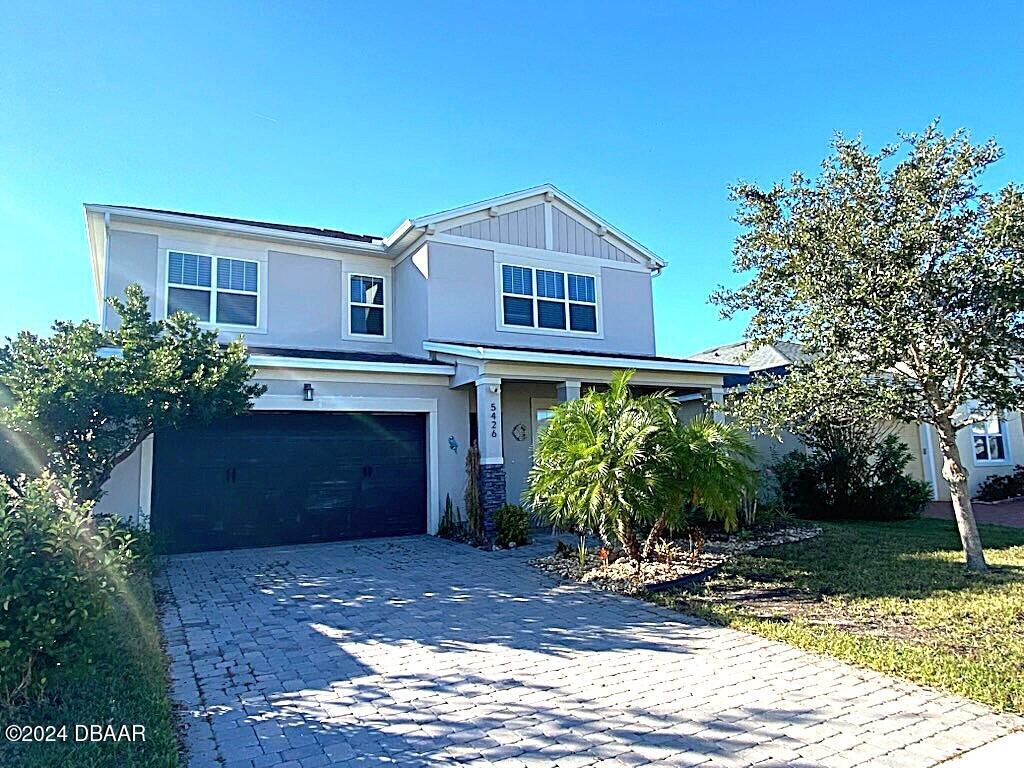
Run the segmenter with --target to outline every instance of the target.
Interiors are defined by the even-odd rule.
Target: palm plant
[[[671,501],[663,506],[653,523],[643,549],[643,557],[648,558],[653,554],[655,545],[664,535],[667,527],[676,527],[698,510],[703,511],[709,519],[719,519],[728,532],[738,527],[738,512],[745,495],[753,492],[756,485],[756,473],[753,468],[755,451],[745,432],[735,425],[716,421],[711,415],[701,415],[687,423],[674,423],[667,439],[671,460],[668,470],[670,479],[662,485],[671,487]]]
[[[633,371],[624,371],[616,374],[606,392],[590,392],[581,398],[558,406],[548,427],[539,435],[534,452],[534,461],[524,498],[534,511],[551,523],[565,530],[574,530],[583,538],[589,530],[597,533],[606,542],[612,529],[630,559],[639,561],[642,554],[636,531],[638,525],[649,518],[666,489],[662,487],[667,478],[664,468],[670,454],[662,436],[674,418],[672,402],[663,395],[632,397],[628,385]]]
[[[538,437],[524,501],[549,524],[578,533],[582,553],[587,532],[595,532],[606,542],[612,530],[629,558],[637,563],[654,555],[654,547],[669,527],[676,527],[698,508],[730,529],[736,527],[738,508],[744,492],[752,489],[755,475],[750,467],[754,452],[743,430],[704,416],[682,425],[676,417],[677,404],[665,393],[634,397],[628,387],[633,371],[618,372],[606,392],[590,392],[582,398],[558,406],[548,427]],[[650,527],[642,548],[636,531]]]

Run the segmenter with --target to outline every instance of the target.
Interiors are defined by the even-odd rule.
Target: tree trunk
[[[943,459],[942,475],[950,485],[953,511],[960,535],[968,569],[979,572],[988,571],[974,515],[968,488],[968,474],[963,465],[956,439],[956,431],[951,421],[947,418],[939,418],[936,424],[936,430]]]
[[[82,484],[78,491],[78,497],[83,501],[98,501],[104,493],[103,487],[110,478],[115,467],[130,457],[154,431],[151,427],[139,432],[129,444],[107,462],[102,470],[91,482]]]
[[[639,544],[631,524],[625,517],[621,516],[616,520],[616,533],[628,557],[635,562],[639,563],[641,559],[641,552]]]
[[[651,559],[655,547],[657,543],[664,535],[666,528],[666,517],[663,512],[656,521],[648,535],[644,544],[642,554],[644,560]]]

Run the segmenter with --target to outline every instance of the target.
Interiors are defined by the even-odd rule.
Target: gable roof
[[[298,240],[347,248],[394,258],[403,254],[425,234],[434,234],[439,223],[489,211],[500,206],[508,206],[530,198],[556,203],[593,226],[602,238],[606,236],[629,251],[638,262],[652,269],[659,269],[667,263],[648,249],[551,184],[542,185],[405,221],[390,234],[384,237],[325,228],[147,207],[95,204],[84,204],[88,228],[90,216],[100,219],[111,216],[141,219],[183,226],[224,229],[243,234],[261,234],[279,239]]]
[[[794,342],[781,341],[751,349],[750,342],[742,341],[710,348],[690,356],[694,359],[709,362],[746,365],[751,373],[766,370],[786,367],[801,361],[805,358],[801,345]]]
[[[231,224],[277,231],[366,243],[381,243],[382,237],[373,235],[353,233],[339,230],[222,216],[135,206],[107,205],[85,203],[86,210],[94,210],[115,213],[129,213],[152,214],[169,217],[176,217],[220,224]]]
[[[547,203],[556,200],[564,206],[613,236],[638,254],[652,266],[660,268],[668,263],[644,246],[550,183],[549,183],[490,198],[466,205],[449,209],[407,220],[383,240],[386,246],[399,240],[412,230],[432,228],[443,222],[509,205],[532,198],[542,197]]]

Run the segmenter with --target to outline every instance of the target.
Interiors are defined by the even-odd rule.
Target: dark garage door
[[[422,533],[426,531],[426,478],[425,415],[417,414],[319,413],[257,413],[178,431],[160,433],[155,437],[151,525],[157,544],[169,552],[180,552],[330,541],[342,539]]]

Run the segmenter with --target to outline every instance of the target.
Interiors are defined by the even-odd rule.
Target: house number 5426
[[[498,411],[496,403],[490,403],[490,435],[493,439],[498,437],[497,427],[498,425],[498,417],[497,415]]]

